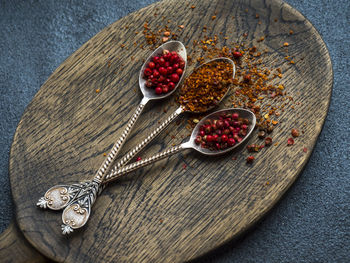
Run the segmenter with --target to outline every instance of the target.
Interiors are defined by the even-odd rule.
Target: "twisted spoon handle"
[[[98,170],[93,180],[97,183],[101,183],[104,179],[106,175],[106,174],[109,170],[110,166],[114,161],[118,153],[122,147],[125,141],[132,129],[137,120],[141,114],[144,108],[144,107],[149,100],[150,99],[148,99],[144,97],[139,104],[131,118],[129,120],[122,134],[118,140],[114,145],[102,164]]]
[[[118,169],[119,168],[114,167],[113,171],[106,176],[104,182],[107,183],[111,182],[124,175],[131,172],[148,165],[163,159],[181,151],[185,149],[191,148],[191,146],[189,142],[187,142],[170,148],[160,153],[158,153],[150,157],[131,164]]]
[[[114,170],[118,169],[125,165],[134,157],[147,145],[157,136],[173,121],[182,113],[184,112],[184,110],[181,106],[174,112],[164,121],[154,130],[150,133],[148,137],[146,138],[140,143],[132,149],[125,155],[123,157],[113,168],[114,169],[110,172],[113,174]]]

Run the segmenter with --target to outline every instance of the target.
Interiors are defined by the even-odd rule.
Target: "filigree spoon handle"
[[[187,142],[170,148],[154,155],[150,157],[131,164],[118,169],[114,170],[105,177],[105,183],[108,183],[115,180],[124,175],[131,172],[158,161],[168,157],[185,149],[193,148],[189,142]]]
[[[86,191],[82,191],[86,188],[93,187],[98,193],[101,183],[109,170],[112,164],[115,160],[126,139],[131,131],[138,118],[142,112],[146,103],[150,100],[144,97],[129,120],[122,134],[118,140],[114,145],[109,153],[100,167],[97,171],[92,181],[88,182],[83,182],[74,184],[66,185],[57,185],[51,188],[46,192],[44,196],[39,199],[37,206],[44,208],[48,208],[54,210],[59,210],[69,205],[73,205],[76,199],[81,198],[85,195]],[[86,207],[90,207],[91,200],[89,201]]]
[[[127,153],[122,158],[112,169],[113,170],[118,169],[125,165],[131,160],[145,147],[156,137],[173,121],[181,114],[185,111],[184,110],[181,106],[175,111],[165,120],[154,130],[150,133],[148,137],[147,137],[141,142]],[[113,171],[110,172],[113,173]]]

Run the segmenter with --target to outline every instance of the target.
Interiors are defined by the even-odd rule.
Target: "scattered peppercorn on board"
[[[305,17],[285,3],[275,0],[259,1],[204,0],[198,1],[166,0],[144,8],[117,21],[104,29],[80,48],[58,67],[43,85],[26,110],[18,126],[11,150],[9,171],[18,224],[28,241],[40,252],[51,259],[61,262],[181,262],[199,257],[236,237],[250,227],[271,209],[295,180],[307,162],[324,123],[330,100],[333,76],[329,53],[319,34]],[[266,113],[260,117],[273,123],[275,129],[270,135],[269,146],[252,154],[243,149],[220,157],[209,158],[193,152],[180,154],[126,176],[108,187],[96,201],[90,220],[85,227],[68,237],[62,237],[60,226],[61,219],[58,213],[38,209],[35,205],[38,198],[52,185],[91,179],[104,157],[118,137],[141,97],[138,87],[138,75],[143,61],[153,49],[148,43],[158,36],[146,33],[151,29],[155,31],[166,26],[166,33],[160,33],[162,42],[174,37],[185,44],[189,55],[195,57],[193,42],[207,37],[209,47],[213,42],[219,47],[234,42],[256,47],[266,53],[260,62],[270,68],[280,68],[277,75],[286,100],[279,102],[279,115]],[[151,104],[147,107],[123,149],[124,153],[139,142],[164,118],[178,106],[174,98]],[[186,116],[157,138],[140,156],[145,157],[184,140],[189,133]],[[257,129],[248,143],[258,145],[262,143]],[[233,106],[229,97],[220,107]],[[186,75],[197,65],[193,58]],[[299,135],[292,138],[291,129],[297,129]],[[247,73],[242,81],[252,81]]]

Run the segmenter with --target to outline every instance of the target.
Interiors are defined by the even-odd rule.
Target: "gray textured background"
[[[350,87],[349,82],[350,60],[349,52],[350,42],[350,0],[335,1],[317,0],[288,0],[287,2],[304,14],[320,32],[329,49],[332,58],[334,71],[334,86],[329,113],[322,132],[309,162],[301,175],[285,196],[268,215],[251,230],[239,239],[230,243],[197,261],[199,262],[350,262],[350,179],[349,175],[350,165],[349,157],[350,147],[349,140],[350,132]],[[6,228],[13,215],[13,207],[9,185],[8,172],[9,150],[16,127],[25,108],[47,78],[64,60],[84,43],[106,26],[129,13],[151,4],[153,0],[136,1],[110,0],[99,3],[93,0],[71,1],[21,1],[17,0],[7,1],[0,0],[0,183],[3,189],[0,193],[0,233]]]

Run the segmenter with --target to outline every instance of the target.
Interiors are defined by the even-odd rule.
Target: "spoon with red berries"
[[[143,97],[140,103],[132,116],[129,120],[122,134],[111,150],[91,181],[65,185],[57,185],[50,188],[38,201],[37,206],[54,210],[59,210],[65,208],[63,215],[63,224],[62,229],[64,234],[72,232],[74,229],[82,227],[87,221],[90,215],[91,207],[95,201],[97,193],[101,190],[101,184],[120,150],[145,106],[151,100],[156,100],[165,98],[173,94],[176,89],[182,81],[187,62],[186,48],[180,41],[169,41],[156,49],[148,58],[142,66],[139,76],[139,84]],[[69,219],[64,219],[67,214]]]
[[[185,149],[193,149],[202,154],[210,156],[220,155],[226,153],[235,149],[244,143],[251,134],[256,124],[256,118],[253,112],[246,109],[238,108],[234,108],[230,109],[225,109],[217,111],[208,115],[199,122],[194,129],[189,140],[179,145],[170,148],[153,156],[136,162],[118,169],[116,169],[106,176],[105,183],[108,183],[115,180],[120,177],[135,170],[168,157]]]

